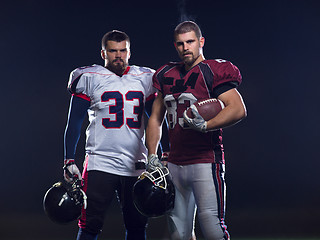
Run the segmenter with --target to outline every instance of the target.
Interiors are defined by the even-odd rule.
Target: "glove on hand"
[[[187,115],[187,110],[184,111],[183,116],[183,117],[185,121],[192,129],[202,132],[207,132],[207,123],[199,113],[195,105],[191,105],[190,107],[194,116],[194,118],[189,118]]]
[[[152,154],[148,156],[148,160],[146,165],[146,169],[148,172],[152,172],[156,170],[157,166],[159,168],[164,168],[164,166],[161,162],[156,154]]]
[[[73,159],[65,159],[64,162],[64,168],[63,166],[64,172],[64,177],[65,181],[69,182],[70,183],[76,181],[77,179],[82,180],[81,174]]]

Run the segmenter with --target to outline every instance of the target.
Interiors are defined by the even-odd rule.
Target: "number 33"
[[[133,101],[136,99],[138,100],[138,104],[133,106],[132,117],[126,117],[126,124],[129,128],[138,129],[141,127],[141,120],[144,108],[143,99],[144,101],[144,93],[137,91],[129,91],[123,96],[121,92],[115,91],[109,91],[103,93],[101,97],[101,102],[108,102],[114,98],[115,104],[109,106],[109,113],[115,116],[113,121],[109,118],[102,118],[102,125],[107,129],[121,128],[124,124],[124,101]],[[135,120],[135,116],[136,115],[138,120]]]

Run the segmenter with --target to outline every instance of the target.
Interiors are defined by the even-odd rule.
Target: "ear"
[[[176,42],[174,42],[174,46],[177,51],[177,46]]]
[[[101,56],[104,61],[106,58],[105,50],[102,49],[101,52]]]
[[[131,56],[131,52],[129,48],[128,59],[129,60]]]
[[[203,37],[201,37],[199,41],[200,43],[200,47],[203,48],[205,42],[205,38]]]

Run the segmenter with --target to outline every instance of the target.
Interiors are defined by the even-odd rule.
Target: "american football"
[[[222,101],[218,99],[214,98],[209,98],[205,99],[202,99],[195,102],[194,104],[196,107],[200,115],[207,121],[211,119],[217,115],[224,107],[224,105]],[[190,107],[187,111],[187,115],[189,118],[193,118],[194,116]]]

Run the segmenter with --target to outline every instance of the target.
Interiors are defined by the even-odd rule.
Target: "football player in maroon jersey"
[[[222,140],[222,128],[235,124],[246,116],[246,109],[241,96],[237,89],[242,80],[241,75],[237,67],[230,62],[222,59],[206,60],[203,54],[203,48],[205,41],[197,24],[190,21],[186,21],[179,24],[174,30],[174,45],[182,61],[177,63],[168,63],[157,70],[153,77],[153,85],[158,91],[158,95],[153,105],[152,114],[149,120],[147,130],[147,142],[149,167],[161,164],[158,159],[156,153],[161,134],[161,125],[166,113],[169,124],[170,151],[168,159],[168,167],[172,176],[176,189],[175,207],[168,215],[169,230],[172,239],[182,239],[187,240],[193,237],[194,228],[195,212],[199,221],[203,235],[207,239],[229,239],[229,234],[226,229],[225,220],[225,187],[224,174],[225,164]],[[220,99],[224,103],[225,107],[218,115],[209,121],[205,121],[197,111],[193,110],[194,118],[189,118],[185,113],[187,108],[197,100],[211,97]]]

